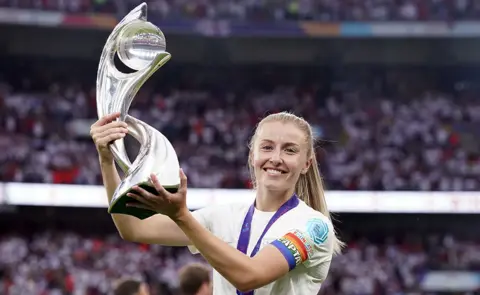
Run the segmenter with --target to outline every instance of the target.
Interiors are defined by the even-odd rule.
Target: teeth
[[[266,170],[268,174],[277,175],[281,174],[282,172],[278,170],[272,169],[268,169]]]

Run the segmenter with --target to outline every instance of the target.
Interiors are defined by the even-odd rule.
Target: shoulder
[[[213,231],[214,227],[218,227],[219,223],[230,224],[235,223],[240,216],[244,216],[249,207],[249,203],[226,203],[210,205],[192,212],[193,216],[201,223],[211,231]]]
[[[299,205],[293,213],[289,218],[290,223],[292,229],[296,229],[304,231],[313,236],[320,235],[324,236],[329,234],[329,233],[333,232],[333,225],[330,219],[324,215],[320,212],[313,209],[301,201]]]
[[[250,205],[243,203],[225,203],[221,204],[210,205],[195,211],[191,213],[197,221],[213,234],[222,240],[232,245],[233,245],[236,237],[240,231],[241,223]],[[189,246],[190,251],[194,254],[199,253],[197,249],[193,246]]]
[[[198,214],[213,213],[224,213],[237,212],[241,210],[247,210],[250,205],[251,204],[240,202],[235,202],[231,203],[225,203],[215,204],[209,205],[197,210],[193,211],[194,215]]]
[[[243,212],[249,209],[250,204],[242,202],[234,202],[232,203],[224,203],[209,205],[200,209],[196,210],[192,213],[195,215],[208,215],[212,214],[219,215],[231,216],[232,212],[233,213]]]
[[[306,205],[302,201],[293,213],[285,221],[288,225],[284,227],[287,233],[278,240],[294,253],[296,257],[303,257],[302,261],[309,263],[317,262],[313,264],[330,260],[333,253],[335,239],[335,235],[332,223],[327,217],[320,212],[314,210]],[[297,255],[296,252],[303,253],[303,255]]]

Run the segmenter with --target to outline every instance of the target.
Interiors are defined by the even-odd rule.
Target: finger
[[[149,200],[137,194],[133,193],[127,193],[127,196],[137,201],[138,202],[147,206],[153,207],[151,202],[147,201]]]
[[[123,128],[128,131],[128,126],[126,122],[120,121],[114,121],[112,122],[111,122],[101,126],[95,126],[95,124],[91,126],[90,131],[90,132],[91,137],[95,137],[94,136],[103,132],[106,130],[114,128]]]
[[[183,192],[187,190],[187,177],[184,172],[183,169],[180,169],[180,184],[179,191],[181,191]]]
[[[104,116],[95,122],[92,126],[93,127],[103,126],[104,125],[120,117],[120,112],[117,112]]]
[[[99,139],[106,137],[109,135],[114,134],[121,133],[126,134],[128,133],[128,129],[123,127],[113,127],[96,134],[96,137]]]
[[[129,202],[131,203],[126,203],[126,207],[131,207],[153,211],[155,212],[155,210],[149,206],[145,205],[146,204],[141,204],[135,203]]]
[[[97,146],[106,146],[110,144],[116,140],[121,139],[119,138],[123,138],[127,135],[124,133],[113,133],[109,135],[99,139],[95,140]]]
[[[102,126],[95,127],[91,129],[93,133],[98,134],[96,133],[101,133],[111,129],[120,128],[122,128],[128,131],[128,126],[126,122],[120,121],[114,121]]]
[[[124,137],[128,132],[128,129],[123,127],[117,127],[115,128],[110,128],[104,131],[99,133],[98,131],[94,132],[94,134],[92,137],[94,141],[98,145],[105,145],[111,142],[116,139]]]
[[[152,173],[150,176],[151,182],[159,194],[160,195],[166,197],[170,194],[169,193],[160,183],[157,176],[156,175]]]
[[[147,191],[141,187],[139,186],[134,186],[133,189],[137,193],[142,197],[145,199],[150,202],[154,202],[159,200],[160,197],[163,202],[163,200],[165,196],[161,195],[155,195]]]

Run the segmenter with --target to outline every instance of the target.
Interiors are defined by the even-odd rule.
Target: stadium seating
[[[179,0],[150,0],[145,2],[149,3],[150,10],[149,14],[153,17],[167,19],[199,19],[204,18],[260,21],[271,20],[303,20],[332,21],[391,21],[438,20],[442,21],[459,20],[470,20],[478,18],[480,9],[473,0],[457,1],[444,1],[432,0],[418,1],[410,0],[398,2],[389,0],[365,1],[331,0],[315,1],[311,0],[281,1],[265,1],[261,2],[243,0],[238,1],[230,0],[226,1],[198,0],[183,1]],[[1,0],[0,6],[47,10],[54,10],[72,13],[117,13],[121,14],[139,4],[140,1],[127,0],[123,1],[108,0],[100,1],[87,1],[75,0],[63,1]]]
[[[131,113],[160,130],[171,140],[178,153],[182,167],[188,176],[190,187],[211,188],[249,188],[249,175],[246,163],[248,139],[260,118],[269,112],[287,110],[303,116],[310,121],[320,146],[317,152],[323,176],[329,188],[337,190],[416,190],[471,191],[480,189],[480,161],[477,142],[480,107],[478,100],[472,100],[468,90],[455,90],[453,86],[458,81],[451,81],[452,90],[442,92],[424,87],[410,86],[409,75],[421,76],[422,72],[414,71],[397,74],[395,82],[388,82],[385,77],[395,75],[395,69],[380,77],[373,76],[360,83],[347,79],[316,81],[312,78],[302,77],[302,83],[291,82],[290,76],[301,75],[301,69],[290,68],[289,74],[277,74],[257,68],[233,74],[221,69],[212,70],[207,74],[187,67],[169,71],[169,75],[180,79],[175,85],[160,82],[158,87],[147,87],[140,92],[131,108]],[[4,151],[0,156],[0,181],[93,184],[101,184],[95,148],[88,134],[89,125],[96,120],[94,85],[83,86],[72,76],[69,82],[50,81],[43,86],[31,86],[34,76],[30,80],[3,82],[0,93],[0,131],[0,148]],[[82,126],[83,137],[74,123],[80,120],[88,121]],[[402,87],[418,89],[409,93],[400,93]],[[149,85],[157,85],[157,80],[153,79]]]
[[[16,235],[4,236],[0,241],[0,287],[1,294],[37,294],[41,295],[68,294],[82,294],[87,295],[108,294],[116,278],[124,276],[136,277],[141,276],[149,278],[153,290],[158,290],[163,285],[163,294],[173,294],[178,284],[177,271],[181,266],[199,259],[192,257],[185,248],[176,249],[167,247],[139,245],[123,242],[116,235],[102,238],[66,232],[51,231],[38,233],[30,239]],[[420,280],[427,270],[452,268],[468,270],[480,270],[480,246],[470,241],[460,241],[447,234],[442,236],[435,235],[411,237],[407,240],[396,242],[387,238],[385,244],[376,244],[364,240],[352,241],[343,255],[334,259],[328,279],[324,284],[320,294],[418,294]]]

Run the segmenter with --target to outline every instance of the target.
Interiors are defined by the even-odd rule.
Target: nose
[[[280,150],[276,149],[275,150],[271,155],[270,159],[269,160],[271,164],[276,166],[281,164],[282,163],[281,152]]]

